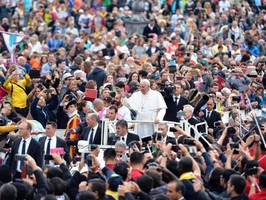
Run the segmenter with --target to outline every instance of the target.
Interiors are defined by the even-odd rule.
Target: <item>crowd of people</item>
[[[0,0],[0,79],[1,83],[0,90],[0,200],[69,200],[112,200],[125,199],[180,200],[239,199],[266,200],[266,122],[264,118],[266,101],[266,56],[266,20],[265,1],[237,0],[186,0],[147,0],[143,1],[131,0],[20,0],[12,1]],[[136,29],[136,33],[130,33],[126,28],[130,22],[139,22],[135,20],[140,20],[139,27],[146,23],[144,30]],[[135,12],[138,2],[143,12]],[[59,129],[65,131],[62,138],[58,133]],[[12,52],[10,47],[15,44],[16,48]],[[9,35],[9,42],[5,37],[4,33]],[[19,37],[23,37],[22,41],[16,42]],[[102,144],[110,146],[100,148]],[[36,129],[36,122],[40,128]]]

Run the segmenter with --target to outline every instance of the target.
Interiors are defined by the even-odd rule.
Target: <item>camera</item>
[[[180,110],[180,111],[177,112],[177,116],[175,116],[179,119],[182,119],[184,116],[184,112]]]
[[[15,156],[15,160],[18,161],[24,161],[25,160],[25,156],[27,155],[21,154],[16,154]]]
[[[239,143],[238,142],[236,143],[230,143],[230,145],[231,149],[235,149],[239,148]]]
[[[227,130],[227,135],[230,137],[234,136],[236,132],[236,129],[233,127],[228,127]]]
[[[177,132],[177,129],[173,127],[170,127],[169,130],[169,132]]]
[[[232,101],[236,101],[238,104],[241,100],[241,97],[239,96],[232,96]]]
[[[41,91],[43,87],[42,83],[38,83],[38,86],[37,86]]]
[[[48,94],[50,94],[52,91],[49,89],[47,89],[46,92]]]
[[[74,96],[71,94],[68,95],[68,100],[70,101],[74,99]]]
[[[218,122],[214,122],[214,127],[219,127],[221,124],[219,121]]]
[[[171,84],[159,83],[158,84],[160,87],[159,91],[162,95],[164,98],[168,98],[172,96],[173,94],[173,92],[175,88],[174,84],[170,83]]]
[[[86,158],[87,162],[87,166],[90,167],[92,166],[92,158],[89,154]]]
[[[162,133],[161,132],[157,132],[156,135],[156,139],[157,141],[161,141],[162,139]]]
[[[44,156],[44,160],[48,161],[53,160],[53,156],[48,154],[47,154],[45,155]]]
[[[183,141],[183,144],[186,145],[195,145],[194,140],[187,138],[186,137]]]
[[[111,145],[115,144],[120,138],[120,136],[115,133],[109,133],[108,136],[108,144]]]
[[[175,152],[178,152],[180,149],[181,148],[177,145],[172,145],[172,146],[171,150]]]

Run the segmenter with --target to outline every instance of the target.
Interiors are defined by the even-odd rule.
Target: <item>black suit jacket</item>
[[[204,114],[204,118],[203,116],[204,119],[207,123],[209,128],[215,128],[214,123],[215,122],[221,121],[221,117],[220,113],[214,110],[211,112],[211,114],[207,120],[206,115],[207,110],[205,109],[203,110],[202,110]]]
[[[63,157],[67,163],[68,164],[72,163],[71,162],[71,159],[69,154],[69,150],[68,150],[66,142],[62,139],[57,136],[56,137],[56,148],[60,147],[65,149],[64,150],[65,153]],[[45,150],[44,147],[45,149],[45,142],[47,138],[47,136],[43,136],[45,137],[41,137],[39,140],[39,141],[41,145],[42,154],[44,154]]]
[[[97,129],[94,137],[93,144],[99,144],[100,146],[101,142],[101,128],[98,123],[98,127]],[[79,138],[79,140],[88,140],[89,132],[90,134],[91,127],[87,126],[83,131]]]
[[[138,135],[132,133],[128,133],[126,142],[127,146],[130,142],[135,141],[139,141],[140,139]]]
[[[42,167],[42,155],[41,144],[34,139],[32,138],[30,143],[26,154],[28,154],[35,160],[36,164],[40,167]],[[15,161],[15,155],[18,154],[18,151],[20,143],[22,139],[23,138],[18,138],[18,139],[14,141],[11,151],[9,161],[8,163],[11,168],[11,171],[14,176],[16,174],[17,166],[17,161]]]
[[[181,110],[181,111],[183,110],[183,106],[189,104],[189,102],[185,97],[181,96],[180,97],[178,104],[175,103],[173,97],[171,96],[172,97],[165,98],[165,101],[167,106],[166,113],[164,117],[164,120],[169,121],[174,121],[178,122],[180,120],[175,116],[177,116],[177,112]]]

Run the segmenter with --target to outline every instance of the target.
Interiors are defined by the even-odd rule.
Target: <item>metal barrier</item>
[[[200,126],[204,125],[205,127],[205,133],[207,133],[207,131],[208,127],[206,122],[202,122],[195,125],[197,126],[194,126],[188,123],[188,121],[183,119],[181,122],[166,121],[162,121],[159,123],[164,123],[171,127],[174,125],[180,126],[186,133],[190,135],[191,128],[192,129],[193,129],[195,134],[195,138],[198,139],[201,137],[202,133],[200,133],[197,131],[198,126]],[[108,145],[108,131],[109,119],[106,119],[102,121],[102,125],[101,140],[102,138],[101,144],[106,145]],[[131,123],[150,123],[154,124],[154,121],[142,120],[131,120],[126,122]],[[169,135],[169,130],[168,133]]]

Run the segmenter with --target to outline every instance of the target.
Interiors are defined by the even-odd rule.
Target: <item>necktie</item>
[[[122,136],[122,141],[125,142],[125,138],[123,137]]]
[[[207,115],[206,119],[209,119],[210,115],[210,112],[207,111]]]
[[[50,148],[51,138],[49,138],[48,141],[46,149],[46,154],[49,155],[50,155]],[[45,160],[45,164],[49,164],[49,160]]]
[[[177,97],[175,97],[175,102],[177,106],[178,102],[179,98]]]
[[[26,140],[23,140],[23,142],[21,154],[24,155],[26,154]],[[21,161],[21,167],[24,166],[24,161]]]
[[[90,136],[89,140],[89,144],[92,144],[93,142],[93,135],[94,129],[92,127]]]
[[[43,114],[44,114],[46,120],[47,118],[47,116],[45,110],[43,108],[41,109]]]
[[[50,139],[49,137],[47,146],[46,150],[46,154],[49,155],[50,153],[50,149],[51,137]]]

